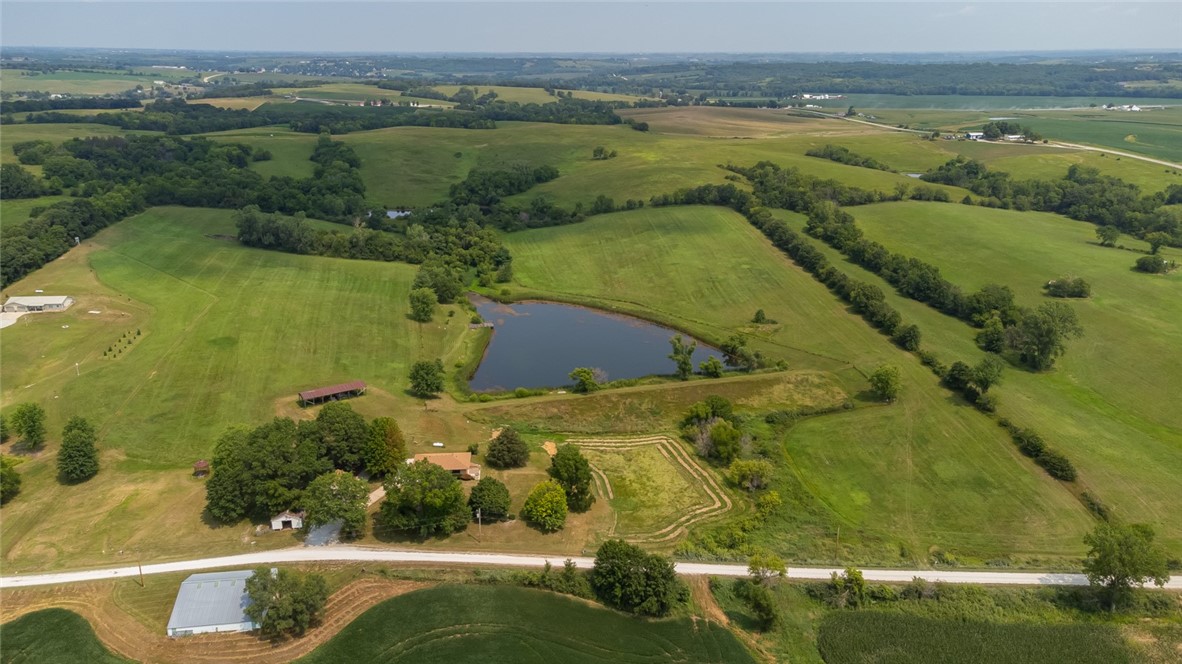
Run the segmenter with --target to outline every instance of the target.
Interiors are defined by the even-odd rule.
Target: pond
[[[572,384],[568,374],[576,367],[595,368],[603,381],[674,373],[675,365],[668,357],[671,351],[670,339],[679,332],[649,322],[627,316],[577,306],[545,302],[524,302],[507,305],[474,295],[470,299],[486,322],[493,324],[493,335],[484,357],[469,385],[473,391],[511,390],[519,387],[530,388],[555,387]],[[709,356],[724,359],[720,351],[699,342],[693,358],[695,368]]]

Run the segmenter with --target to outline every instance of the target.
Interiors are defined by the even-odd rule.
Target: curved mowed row
[[[733,509],[733,502],[712,474],[701,466],[678,442],[666,436],[648,436],[648,437],[573,439],[566,441],[588,450],[622,452],[646,446],[655,446],[670,464],[674,472],[680,472],[706,495],[706,502],[696,505],[671,523],[659,529],[646,532],[622,534],[623,538],[631,542],[652,543],[667,542],[684,535],[690,525],[719,516]],[[596,485],[602,496],[610,500],[614,495],[608,476],[598,469],[593,469]]]
[[[538,664],[557,662],[577,664],[682,662],[689,663],[755,662],[731,632],[713,622],[685,618],[646,620],[630,617],[577,599],[540,590],[513,587],[464,585],[436,587],[411,593],[383,602],[363,614],[330,641],[299,661],[303,664],[362,662],[378,664],[453,664],[465,662]]]

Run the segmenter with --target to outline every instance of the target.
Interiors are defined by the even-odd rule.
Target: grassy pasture
[[[1109,504],[1122,519],[1153,522],[1173,550],[1182,550],[1182,531],[1171,514],[1182,491],[1177,472],[1182,468],[1182,417],[1172,405],[1173,395],[1182,389],[1182,356],[1175,350],[1182,346],[1182,275],[1148,276],[1130,270],[1139,253],[1099,247],[1095,242],[1093,225],[1043,213],[1022,213],[956,205],[897,203],[856,208],[852,211],[867,235],[897,252],[919,257],[940,267],[945,277],[968,291],[992,282],[1011,286],[1021,303],[1032,306],[1046,300],[1040,287],[1048,280],[1066,274],[1084,277],[1093,287],[1093,298],[1071,302],[1085,329],[1085,338],[1074,341],[1053,372],[1039,375],[1011,368],[999,389],[1001,414],[1040,431],[1050,444],[1064,451],[1080,469],[1083,483]],[[884,286],[905,318],[916,321],[924,332],[924,344],[949,361],[957,359],[974,362],[982,356],[972,343],[972,329],[923,305],[901,299]],[[835,257],[853,277],[878,279]],[[1145,243],[1125,237],[1123,244],[1143,250]],[[1180,258],[1178,250],[1162,249],[1169,257]]]
[[[70,200],[70,196],[45,196],[37,198],[21,199],[10,199],[0,200],[0,227],[10,227],[22,224],[29,219],[32,210],[37,207],[47,206],[65,200]]]
[[[363,160],[362,173],[370,200],[390,206],[420,206],[443,199],[450,184],[461,181],[473,167],[492,168],[521,164],[557,166],[561,177],[534,188],[518,197],[526,201],[542,193],[567,206],[579,202],[589,205],[601,192],[621,202],[629,198],[646,199],[654,195],[706,183],[724,183],[727,173],[717,166],[729,162],[746,165],[765,159],[801,167],[821,177],[834,178],[864,187],[892,192],[897,183],[914,182],[903,175],[850,166],[804,156],[805,150],[828,139],[805,133],[799,136],[763,139],[722,138],[637,132],[622,126],[579,126],[532,123],[501,122],[496,130],[465,130],[405,127],[346,134],[341,138],[352,145]],[[594,147],[601,145],[620,154],[615,159],[596,161],[590,158]],[[835,132],[847,131],[845,123],[835,125]],[[883,140],[902,141],[909,137],[892,138]],[[882,132],[870,128],[877,138]]]
[[[0,656],[2,664],[124,664],[129,661],[110,652],[96,637],[93,629],[85,619],[73,612],[63,609],[47,609],[26,615],[0,626],[0,638],[3,642],[3,652]]]
[[[935,619],[892,612],[872,611],[831,612],[820,624],[818,646],[826,664],[853,664],[870,661],[887,661],[899,663],[972,663],[986,661],[1002,664],[1033,664],[1052,661],[1104,664],[1116,664],[1135,661],[1115,626],[1082,624],[1050,625],[1030,622],[1005,624]]]
[[[778,325],[749,330],[751,343],[774,360],[786,359],[793,368],[834,371],[845,391],[858,395],[867,388],[862,374],[885,362],[900,366],[905,396],[893,407],[870,407],[804,420],[791,429],[782,446],[790,467],[778,477],[781,493],[800,503],[780,516],[763,541],[798,560],[831,561],[833,533],[840,524],[847,559],[884,563],[892,561],[925,561],[930,546],[983,556],[1077,555],[1090,520],[1072,496],[1017,454],[1000,429],[941,389],[927,370],[852,315],[837,299],[775,250],[744,219],[727,209],[695,208],[652,209],[601,216],[575,226],[527,231],[505,237],[515,257],[515,295],[568,299],[650,316],[708,339],[744,327],[755,309],[763,308]]]
[[[233,234],[230,212],[163,207],[110,227],[78,248],[6,290],[11,294],[29,293],[36,288],[73,295],[78,303],[65,313],[27,316],[0,333],[0,379],[5,407],[26,401],[40,402],[49,412],[47,449],[20,467],[25,482],[21,497],[5,508],[2,537],[6,568],[15,572],[79,562],[111,564],[118,550],[134,550],[148,559],[291,544],[290,538],[259,537],[253,545],[250,525],[211,530],[200,524],[203,484],[189,479],[189,463],[208,456],[219,433],[230,424],[257,423],[278,414],[306,413],[291,405],[297,390],[359,378],[370,383],[372,393],[352,403],[365,416],[396,415],[416,451],[430,440],[478,440],[481,435],[462,418],[440,417],[403,393],[410,363],[425,356],[455,362],[454,353],[467,353],[466,327],[445,316],[423,327],[406,319],[406,297],[415,268],[408,265],[303,257],[251,249],[209,235]],[[52,465],[61,424],[72,415],[84,415],[99,428],[104,470],[91,482],[71,487],[58,485]],[[116,357],[102,357],[107,348],[121,349]],[[436,409],[452,402],[439,399]]]
[[[303,664],[365,660],[375,664],[453,662],[539,663],[559,661],[577,663],[675,661],[691,663],[719,662],[734,663],[755,662],[736,638],[714,622],[691,622],[687,617],[647,622],[607,610],[587,602],[542,591],[518,588],[487,586],[440,586],[391,599],[367,611],[333,639],[299,661]]]
[[[313,174],[315,166],[310,157],[315,148],[317,137],[310,134],[295,132],[285,127],[262,127],[206,134],[207,137],[228,142],[241,143],[270,151],[274,157],[270,160],[251,163],[250,167],[264,176],[284,176],[296,178],[306,178]]]

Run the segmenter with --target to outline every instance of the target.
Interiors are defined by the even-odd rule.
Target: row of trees
[[[806,151],[806,156],[818,157],[844,164],[891,172],[895,172],[895,169],[880,161],[871,157],[857,154],[845,147],[829,144]]]
[[[1077,164],[1069,167],[1064,178],[1056,180],[1015,180],[1007,173],[989,170],[982,162],[959,156],[921,176],[926,181],[962,187],[988,199],[986,203],[999,207],[1059,213],[1070,218],[1112,227],[1136,236],[1148,238],[1148,233],[1163,232],[1170,243],[1182,246],[1182,215],[1175,209],[1164,206],[1182,202],[1182,185],[1170,185],[1165,191],[1142,195],[1138,186],[1111,176],[1101,175],[1098,169]]]

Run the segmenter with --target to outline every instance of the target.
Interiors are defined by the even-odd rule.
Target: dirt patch
[[[503,427],[494,428],[490,433],[488,440],[491,441],[497,438],[503,431]]]
[[[694,604],[705,617],[723,625],[729,625],[729,619],[718,604],[710,588],[708,576],[692,576],[685,579],[690,589]]]
[[[557,452],[557,448],[556,444],[552,441],[545,441],[543,444],[543,448],[546,453],[551,457],[555,456]]]
[[[27,613],[53,607],[68,609],[81,615],[91,623],[100,641],[115,653],[147,664],[153,663],[222,662],[246,661],[266,664],[288,662],[303,656],[331,638],[362,613],[381,601],[425,587],[427,583],[376,578],[361,578],[345,586],[330,597],[326,607],[324,621],[301,638],[272,643],[248,634],[214,634],[172,639],[150,629],[117,606],[113,598],[114,584],[79,584],[54,587],[50,590],[18,590],[6,594],[3,604],[3,621],[7,622]]]

